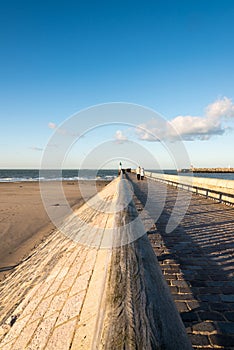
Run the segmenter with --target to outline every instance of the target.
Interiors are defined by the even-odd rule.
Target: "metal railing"
[[[155,180],[186,190],[190,191],[196,194],[196,195],[200,195],[217,201],[221,203],[221,202],[228,205],[234,205],[234,180],[226,181],[229,185],[231,181],[231,186],[226,188],[218,185],[220,180],[220,184],[225,183],[225,180],[216,179],[216,186],[212,185],[206,184],[210,179],[186,176],[159,174],[151,172],[145,172],[145,176],[151,179]],[[200,181],[203,180],[204,185],[197,184],[199,178]],[[178,177],[178,180],[175,180],[175,177]]]

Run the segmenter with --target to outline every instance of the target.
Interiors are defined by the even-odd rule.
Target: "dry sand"
[[[0,239],[1,243],[0,248],[0,269],[5,267],[12,266],[18,263],[29,254],[32,249],[36,246],[55,229],[49,218],[43,205],[40,193],[39,182],[19,182],[17,183],[0,183]],[[74,181],[63,181],[64,194],[71,207],[76,208],[80,207],[84,202],[80,192],[78,182]],[[86,192],[86,198],[93,195],[95,185],[98,192],[108,183],[105,181],[83,181],[82,184]],[[0,272],[0,280],[4,278],[7,272]],[[51,186],[56,185],[51,182]]]

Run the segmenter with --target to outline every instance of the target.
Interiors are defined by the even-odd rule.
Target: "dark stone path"
[[[153,228],[148,232],[148,236],[160,263],[164,275],[192,343],[194,349],[224,349],[229,350],[234,349],[234,208],[196,195],[192,195],[189,207],[181,222],[172,232],[166,233],[166,227],[176,200],[178,190],[171,186],[167,186],[167,193],[163,209]],[[166,186],[156,181],[147,179],[143,181],[137,181],[132,173],[129,177],[133,185],[136,205],[140,213],[146,202],[149,181],[153,184],[154,193],[151,205],[155,209],[161,205]]]

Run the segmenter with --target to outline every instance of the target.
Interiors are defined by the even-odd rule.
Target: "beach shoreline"
[[[53,232],[56,228],[48,216],[43,204],[40,192],[40,186],[39,182],[0,182],[0,189],[1,196],[0,207],[0,238],[1,242],[0,249],[0,272],[0,281],[4,279],[10,273],[5,269],[18,264],[24,259],[43,241]],[[82,194],[85,190],[86,197],[92,197],[94,191],[99,191],[107,185],[110,181],[62,181],[65,197],[73,210],[79,208],[85,201],[82,196],[79,185],[82,183]],[[56,186],[56,181],[50,181],[51,186]]]

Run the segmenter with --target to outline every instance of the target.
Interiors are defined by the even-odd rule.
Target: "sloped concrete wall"
[[[115,227],[118,244],[113,247],[105,291],[106,295],[104,303],[104,309],[103,322],[100,333],[99,344],[101,349],[109,350],[112,349],[143,349],[147,350],[164,349],[179,350],[192,349],[183,324],[173,301],[167,284],[163,277],[158,261],[146,234],[137,239],[132,241],[132,237],[136,234],[136,230],[144,230],[143,226],[139,219],[137,211],[132,198],[131,190],[126,180],[122,178],[119,185],[119,196],[117,202],[117,206],[120,210],[116,212],[115,219]],[[131,243],[121,245],[119,241],[124,242],[130,241]]]

